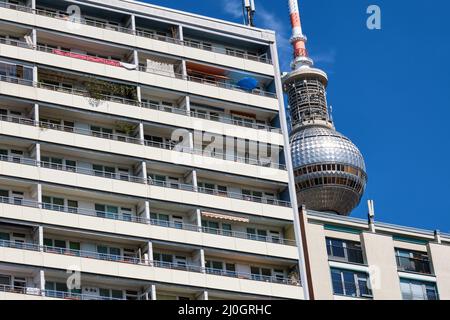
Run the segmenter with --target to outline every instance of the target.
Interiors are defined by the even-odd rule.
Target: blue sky
[[[303,28],[309,40],[308,49],[317,66],[329,74],[328,100],[333,107],[333,115],[337,130],[349,137],[361,150],[365,157],[369,180],[366,193],[360,205],[352,215],[356,217],[366,217],[367,210],[366,199],[375,199],[376,220],[429,229],[439,229],[443,232],[450,232],[450,209],[446,201],[450,198],[450,40],[450,29],[448,17],[450,13],[450,1],[388,0],[300,0]],[[290,30],[286,0],[256,0],[256,23],[258,27],[277,30],[281,67],[287,72],[292,55],[288,42]],[[145,2],[236,22],[242,22],[240,0],[149,0]],[[380,5],[382,15],[382,30],[371,31],[366,28],[366,8],[372,4]]]

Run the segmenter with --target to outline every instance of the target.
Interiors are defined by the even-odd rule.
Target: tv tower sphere
[[[306,49],[306,38],[302,32],[297,0],[289,0],[289,4],[293,34],[291,39],[294,49],[294,60],[292,64],[292,71],[283,77],[284,89],[288,96],[292,126],[290,142],[298,202],[299,206],[305,205],[307,209],[335,213],[348,216],[359,203],[365,190],[367,179],[365,164],[362,154],[358,149],[347,137],[336,131],[328,110],[326,95],[326,88],[328,81],[326,73],[319,69],[313,67],[313,61],[308,56]]]

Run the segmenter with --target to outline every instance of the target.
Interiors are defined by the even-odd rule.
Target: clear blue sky
[[[304,30],[309,39],[308,48],[318,67],[326,71],[329,76],[328,99],[333,108],[333,115],[337,129],[349,137],[361,150],[365,157],[369,180],[366,193],[360,205],[352,215],[356,217],[366,217],[366,199],[375,199],[376,220],[411,226],[450,232],[450,159],[450,0],[421,1],[417,0],[344,0],[299,0]],[[292,55],[287,40],[290,36],[287,0],[256,0],[256,23],[258,27],[274,29],[278,32],[281,65],[286,72]],[[241,0],[146,0],[150,3],[241,23],[240,8]],[[366,9],[371,4],[380,5],[382,14],[382,31],[369,31],[366,27]]]

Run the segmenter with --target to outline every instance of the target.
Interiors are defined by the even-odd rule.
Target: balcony
[[[182,222],[178,222],[156,219],[146,219],[148,218],[133,215],[127,216],[96,210],[92,210],[74,207],[64,206],[46,203],[41,203],[37,201],[24,199],[20,199],[12,197],[0,197],[0,203],[35,208],[41,208],[45,210],[48,210],[72,214],[75,214],[100,218],[142,224],[148,224],[153,226],[197,232],[201,232],[214,235],[236,238],[283,245],[296,247],[296,243],[295,240],[256,235],[244,232],[230,230],[226,230],[206,227],[201,227],[197,225]]]
[[[94,252],[46,246],[42,246],[32,243],[20,243],[4,240],[0,240],[0,247],[39,252],[83,258],[92,259],[120,263],[146,266],[156,268],[168,269],[181,271],[212,274],[211,272],[207,272],[207,268],[197,265],[193,265],[150,260],[138,258],[125,257],[116,255],[106,254]],[[226,276],[234,278],[257,281],[289,285],[294,286],[300,286],[299,281],[291,281],[290,279],[277,277],[256,277],[251,274],[239,272],[234,272],[231,274],[226,274]],[[225,276],[225,274],[218,274],[214,273],[214,275]]]
[[[199,44],[195,39],[182,41],[166,35],[162,35],[152,31],[143,29],[133,30],[133,29],[121,26],[115,23],[101,22],[91,19],[83,17],[77,20],[71,19],[67,13],[43,9],[33,9],[29,7],[5,2],[0,2],[0,7],[29,13],[34,13],[42,16],[49,17],[65,21],[71,20],[73,22],[102,29],[109,30],[151,39],[194,48],[217,53],[236,57],[244,59],[268,64],[272,64],[272,61],[267,57],[263,55],[259,56],[255,54],[244,53],[240,50],[228,50],[215,44],[205,45]]]

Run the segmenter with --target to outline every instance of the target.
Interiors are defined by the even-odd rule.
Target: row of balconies
[[[300,285],[298,279],[294,278],[288,278],[283,275],[286,272],[281,269],[278,275],[268,275],[272,272],[270,268],[252,267],[250,269],[254,270],[254,273],[241,272],[229,270],[204,267],[200,265],[186,264],[182,258],[182,262],[170,262],[144,259],[135,257],[131,257],[101,253],[89,251],[77,250],[66,248],[47,246],[43,246],[33,243],[25,243],[2,240],[0,240],[0,247],[17,249],[31,251],[41,251],[47,253],[72,256],[76,257],[108,261],[127,264],[145,265],[150,267],[170,269],[200,273],[206,273],[220,276],[274,283],[290,285]],[[261,272],[262,268],[266,274],[257,273],[256,269]]]
[[[267,189],[271,191],[274,181],[284,183],[288,180],[285,174],[285,165],[279,163],[278,155],[283,156],[278,147],[232,139],[227,137],[194,131],[193,135],[189,130],[181,129],[160,128],[156,126],[136,125],[132,122],[118,121],[110,123],[91,122],[85,119],[78,121],[75,117],[80,114],[67,112],[66,120],[57,119],[51,116],[51,109],[41,109],[49,111],[48,115],[44,112],[40,117],[43,121],[34,121],[31,116],[27,117],[18,116],[30,112],[22,108],[22,111],[11,111],[0,107],[0,121],[11,124],[16,132],[22,131],[21,138],[38,139],[44,143],[60,143],[58,137],[67,136],[64,140],[70,139],[74,148],[78,145],[74,142],[79,139],[79,148],[86,148],[86,145],[98,140],[100,147],[95,149],[96,152],[112,152],[118,156],[127,157],[131,162],[138,163],[142,157],[146,157],[148,161],[160,161],[165,163],[169,171],[175,168],[172,163],[180,163],[181,159],[186,159],[184,165],[195,168],[216,171],[227,171],[236,177],[249,175],[267,180]],[[12,132],[7,132],[10,125],[3,125],[3,134],[16,135]],[[106,145],[101,140],[111,141],[111,147],[105,149]],[[129,127],[133,130],[128,133],[123,131],[122,127]],[[123,145],[117,149],[112,144]],[[226,170],[236,162],[238,165]],[[48,129],[54,134],[45,134]],[[72,154],[67,154],[67,158],[72,158]],[[29,107],[35,111],[37,107]],[[152,152],[156,149],[161,151]],[[125,149],[130,151],[125,153]],[[135,157],[132,161],[130,157]]]
[[[182,204],[214,211],[234,212],[238,214],[275,219],[282,221],[292,221],[292,209],[286,201],[275,198],[273,193],[254,191],[255,187],[248,187],[228,184],[223,182],[217,184],[201,183],[186,185],[179,182],[176,177],[165,176],[154,176],[150,175],[145,180],[143,175],[139,177],[129,175],[125,168],[118,167],[118,172],[115,168],[96,164],[90,169],[85,167],[89,164],[81,161],[79,171],[76,160],[68,160],[62,165],[40,161],[30,158],[26,158],[18,154],[20,150],[11,149],[9,155],[3,155],[0,162],[2,169],[9,177],[24,179],[24,181],[38,181],[51,185],[57,185],[64,181],[67,187],[108,193],[117,196],[126,196],[137,199],[150,199],[154,201],[165,201],[172,204]],[[196,171],[188,171],[190,178],[195,179]],[[141,168],[145,170],[147,163],[143,162]],[[162,182],[163,177],[167,179]],[[208,180],[214,177],[209,176]]]
[[[168,286],[160,283],[156,284],[144,281],[136,281],[111,277],[103,277],[99,275],[92,275],[81,273],[79,278],[71,282],[69,278],[74,276],[63,271],[17,266],[12,267],[5,264],[0,264],[0,299],[18,299],[47,300],[59,299],[80,300],[166,300],[171,299],[175,300],[179,299],[192,300],[204,300],[208,299],[208,295],[205,296],[205,290],[193,288],[185,288],[174,286]],[[223,293],[225,296],[232,297],[234,293]],[[213,300],[214,298],[214,292],[208,292]]]
[[[6,265],[0,265],[0,299],[13,299],[52,300],[56,299],[79,300],[199,300],[232,299],[236,298],[236,294],[231,292],[222,292],[198,288],[179,287],[172,285],[165,285],[161,283],[154,284],[150,282],[123,280],[116,278],[104,277],[97,275],[92,276],[84,273],[80,274],[80,282],[68,284],[67,273],[62,271],[35,268],[29,269],[18,266],[12,268]],[[258,296],[246,295],[247,299],[261,298]]]
[[[3,62],[5,70],[1,75],[1,81],[15,84],[24,85],[66,94],[73,97],[68,101],[72,101],[75,95],[87,98],[89,105],[84,101],[85,107],[76,105],[90,112],[93,106],[98,107],[103,101],[107,104],[112,103],[125,104],[127,109],[131,106],[136,106],[140,108],[172,113],[178,116],[184,115],[203,120],[197,124],[203,123],[203,130],[207,131],[214,128],[213,123],[219,121],[223,123],[223,134],[232,135],[245,139],[252,138],[260,139],[266,143],[278,145],[283,143],[278,130],[270,127],[255,118],[246,118],[247,113],[239,111],[228,110],[229,114],[214,111],[215,107],[209,108],[203,103],[197,103],[195,98],[183,96],[174,96],[169,102],[147,95],[147,91],[142,88],[110,82],[101,81],[97,83],[89,77],[50,70],[43,68],[37,68],[36,73],[41,82],[32,81],[33,69],[28,66]],[[173,119],[177,125],[184,123],[186,127],[186,119]],[[115,96],[107,95],[106,91],[117,91]],[[132,118],[143,120],[137,112]],[[239,127],[245,128],[239,135]],[[204,122],[203,118],[212,122]],[[177,103],[181,107],[174,107]],[[155,121],[154,118],[146,121]],[[136,96],[141,97],[136,101]],[[264,127],[263,131],[259,130]]]
[[[232,69],[214,67],[203,63],[186,61],[181,58],[164,56],[131,49],[119,48],[98,43],[93,44],[83,40],[68,38],[68,39],[56,37],[50,33],[41,32],[33,37],[34,41],[30,43],[24,40],[32,37],[32,31],[17,29],[19,37],[8,34],[2,36],[2,44],[16,46],[15,51],[24,51],[23,59],[28,59],[33,63],[48,64],[52,62],[62,61],[53,65],[64,67],[71,66],[81,72],[97,73],[100,77],[114,74],[118,79],[146,84],[145,79],[152,79],[141,74],[131,72],[137,71],[185,81],[198,83],[209,86],[252,94],[272,99],[277,98],[273,83],[274,79]],[[36,54],[32,55],[23,50],[34,50]],[[41,42],[36,38],[43,33]],[[266,100],[267,105],[271,105],[272,101]],[[119,68],[127,72],[118,73]],[[69,42],[71,47],[66,47]],[[17,53],[10,52],[15,56]],[[83,62],[88,63],[83,66]],[[251,84],[248,79],[252,79]]]
[[[19,57],[28,63],[55,68],[46,74],[39,73],[39,78],[42,83],[45,75],[48,79],[48,83],[67,91],[74,88],[86,91],[83,85],[93,84],[88,91],[92,96],[92,88],[100,92],[95,92],[95,96],[100,100],[99,94],[110,94],[129,100],[133,103],[141,98],[138,91],[142,88],[151,87],[153,91],[163,91],[169,89],[175,94],[182,95],[190,94],[217,102],[221,101],[225,105],[229,105],[234,109],[251,109],[240,113],[249,118],[267,120],[268,116],[273,116],[278,110],[278,99],[259,93],[257,95],[249,94],[249,91],[222,81],[218,82],[206,81],[201,78],[187,74],[180,76],[170,73],[155,71],[155,69],[145,67],[137,68],[142,71],[128,70],[107,64],[101,64],[93,62],[88,59],[75,59],[67,55],[58,55],[32,50],[26,43],[21,47],[5,45],[12,42],[7,40],[4,45],[0,44],[1,55],[8,59],[15,59]],[[30,71],[24,76],[17,76],[19,80],[11,79],[22,83],[33,81],[33,73],[30,68],[25,65],[4,62],[10,74],[3,74],[13,78],[23,70]],[[70,69],[72,73],[56,71],[56,68],[63,69]],[[121,92],[126,86],[128,91],[125,95]],[[270,124],[266,122],[266,128],[271,130]],[[120,80],[128,84],[119,84]],[[107,88],[101,89],[100,84]],[[239,103],[243,107],[236,107]],[[16,70],[10,69],[16,66]]]
[[[124,164],[116,164],[109,162],[101,161],[96,161],[87,157],[82,158],[83,152],[74,156],[73,153],[64,155],[47,152],[41,149],[38,154],[38,159],[23,156],[26,152],[13,147],[10,151],[6,148],[0,148],[1,152],[0,161],[9,162],[27,165],[72,173],[142,184],[158,187],[199,193],[208,195],[277,206],[290,207],[290,202],[279,198],[278,189],[260,189],[253,187],[225,181],[214,180],[206,175],[187,169],[182,173],[154,170],[151,163],[147,166],[147,162],[135,162]],[[135,172],[141,175],[131,174]],[[194,174],[197,178],[192,178]],[[36,147],[40,149],[40,145]]]
[[[266,261],[256,256],[248,261],[249,257],[243,259],[235,254],[231,256],[212,249],[198,249],[166,243],[141,240],[120,239],[116,238],[90,234],[83,234],[66,229],[66,231],[54,230],[40,227],[36,229],[26,228],[23,225],[19,226],[3,224],[0,233],[0,247],[14,250],[3,250],[3,255],[7,254],[13,261],[17,257],[25,257],[31,264],[42,259],[34,260],[35,254],[30,254],[23,252],[39,252],[50,261],[60,260],[61,262],[66,258],[51,258],[59,256],[70,257],[71,260],[92,265],[91,261],[99,260],[110,264],[110,268],[103,274],[108,277],[110,271],[118,268],[122,270],[128,266],[132,269],[138,266],[141,273],[146,271],[141,267],[148,267],[157,275],[162,269],[175,271],[182,276],[179,272],[184,272],[211,275],[223,282],[222,278],[271,283],[279,285],[299,285],[297,267],[297,263],[293,261]],[[103,275],[102,271],[97,271],[98,275]],[[33,240],[37,238],[39,239],[39,243]],[[81,266],[83,271],[89,271]],[[58,267],[52,263],[52,267]],[[26,258],[29,254],[30,258]]]
[[[148,121],[150,120],[163,123],[166,118],[171,114],[175,124],[182,123],[186,126],[190,125],[189,121],[197,121],[205,131],[211,130],[216,132],[219,130],[211,122],[222,124],[224,128],[220,131],[235,135],[238,137],[254,137],[267,142],[275,144],[282,144],[281,133],[281,129],[268,125],[269,121],[250,117],[242,116],[240,112],[236,110],[219,111],[214,107],[210,107],[203,103],[196,103],[194,97],[184,97],[177,96],[167,99],[162,99],[150,94],[151,92],[141,87],[141,101],[128,99],[123,97],[101,94],[101,99],[106,105],[117,104],[123,110],[128,110],[129,107],[136,107],[133,114],[127,113],[129,117]],[[38,90],[48,90],[69,97],[69,99],[65,99],[66,103],[70,102],[76,97],[80,97],[86,106],[80,105],[76,105],[76,107],[88,110],[92,110],[92,105],[83,101],[83,97],[89,99],[89,92],[84,88],[75,88],[68,84],[51,84],[44,80],[40,82],[34,82],[30,80],[15,77],[0,75],[0,81],[12,84],[24,85],[34,87]],[[54,100],[55,96],[48,95],[40,95]],[[158,113],[148,113],[147,110],[157,111]],[[55,102],[52,100],[41,102],[50,103]],[[234,126],[238,126],[240,131],[232,130],[237,128]],[[126,112],[120,112],[119,116]],[[147,112],[148,116],[142,114]],[[161,115],[159,112],[166,113]],[[190,126],[194,128],[195,124]],[[249,131],[250,128],[255,131]],[[269,134],[262,134],[261,132]]]
[[[153,29],[146,26],[152,20],[146,19],[141,25],[140,18],[136,19],[134,29],[131,15],[129,16],[128,21],[125,25],[121,21],[114,22],[109,19],[104,18],[109,16],[106,11],[97,8],[96,11],[104,15],[103,19],[82,15],[75,17],[70,15],[64,10],[59,10],[48,6],[54,3],[48,3],[42,7],[35,9],[22,5],[1,1],[0,7],[39,15],[72,22],[106,30],[113,31],[169,43],[184,46],[234,57],[268,64],[272,63],[268,54],[268,46],[254,49],[245,49],[244,46],[240,47],[236,46],[237,41],[223,37],[228,43],[221,44],[213,40],[207,39],[207,33],[202,32],[203,38],[188,35],[190,29],[167,25],[165,28]],[[178,37],[173,37],[172,27],[177,27]]]

